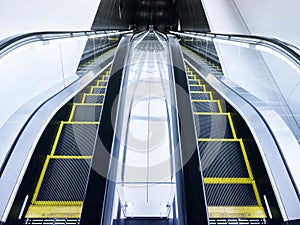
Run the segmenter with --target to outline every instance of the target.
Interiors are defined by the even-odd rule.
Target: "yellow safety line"
[[[83,202],[81,201],[37,201],[36,200],[35,205],[53,206],[54,205],[59,206],[57,205],[65,206],[63,205],[67,206],[74,205],[74,206],[78,205],[79,206],[83,204]]]
[[[39,218],[37,219],[46,218],[68,218],[79,219],[81,215],[82,207],[82,203],[81,205],[77,205],[59,206],[50,206],[34,205],[30,205],[27,212],[25,216],[25,218]]]
[[[93,157],[91,156],[74,155],[51,155],[50,158],[53,159],[90,159]]]
[[[234,138],[238,138],[237,137],[234,125],[233,124],[232,118],[230,113],[228,113],[228,118],[229,122],[232,132]]]
[[[240,145],[241,145],[242,152],[246,166],[248,173],[250,178],[254,180],[254,178],[250,164],[245,148],[244,144],[242,139],[238,140],[240,141]],[[255,182],[251,185],[253,186],[254,194],[255,194],[258,205],[261,206],[262,204],[259,194],[257,187]]]
[[[69,120],[67,121],[72,121],[73,116],[75,111],[75,107],[76,107],[74,103],[72,106],[71,114],[70,112]]]
[[[218,100],[218,104],[217,102],[220,112],[223,112],[220,100]]]
[[[83,93],[82,99],[81,103],[84,103],[86,97],[86,93]]]
[[[83,98],[82,104],[87,104],[89,103],[85,103],[86,97],[87,96],[105,96],[105,94],[94,94],[84,93]]]
[[[194,115],[229,115],[229,113],[225,113],[215,112],[194,112]]]
[[[42,182],[46,172],[48,164],[49,164],[50,157],[51,156],[47,155],[46,159],[41,172],[36,188],[34,192],[33,197],[31,203],[34,204],[35,204],[38,194],[42,184]]]
[[[239,139],[240,144],[243,156],[246,166],[248,173],[250,178],[254,179],[250,164],[248,159],[244,144],[242,139]]]
[[[205,177],[204,179],[204,183],[207,184],[253,184],[254,182],[254,180],[249,178],[245,178],[229,177],[224,177],[226,178],[220,177]]]
[[[90,159],[93,157],[91,156],[61,156],[47,155],[46,159],[44,164],[35,190],[34,193],[31,204],[38,204],[38,203],[42,204],[42,202],[51,202],[49,201],[36,201],[37,197],[41,187],[45,174],[47,170],[47,169],[50,159]]]
[[[102,82],[106,82],[107,84],[108,80],[103,80],[105,81],[101,80],[97,80],[97,81],[96,85],[99,86],[99,83]]]
[[[199,91],[196,93],[205,93],[203,94],[208,93],[210,96],[210,100],[217,101],[213,99],[213,96],[211,91]],[[192,103],[193,102],[201,101],[202,100],[192,99]]]
[[[217,103],[220,113],[223,113],[222,106],[221,108],[220,100],[196,100],[192,99],[192,102],[217,102]]]
[[[206,92],[206,86],[203,84],[189,84],[190,87],[202,87],[204,92]],[[191,90],[191,92],[192,92],[192,91]]]
[[[208,206],[208,211],[210,219],[211,218],[266,218],[266,215],[264,210],[263,207],[259,206]]]
[[[259,206],[262,206],[262,204],[258,189],[257,188],[257,187],[255,180],[252,184],[253,189],[256,199],[257,202]]]
[[[53,155],[57,146],[63,127],[64,123],[65,122],[61,121],[59,127],[59,128],[56,135],[54,143],[52,147],[50,155]]]
[[[93,124],[97,124],[95,125],[99,124],[99,122],[89,121],[67,121],[62,123],[67,124],[87,124],[88,125]]]
[[[96,122],[84,121],[85,122],[79,121],[61,121],[59,127],[59,128],[56,135],[53,146],[52,147],[50,155],[54,155],[57,145],[59,141],[60,137],[63,127],[63,125],[68,124],[94,124],[98,125],[99,123],[100,122]]]
[[[228,139],[222,138],[198,138],[197,140],[200,142],[236,142],[240,141],[240,139],[226,138]]]
[[[75,106],[103,106],[103,104],[101,103],[74,103]]]
[[[106,86],[91,86],[91,90],[89,94],[94,94],[93,91],[95,88],[101,88],[106,89]]]
[[[196,75],[187,75],[189,77],[190,76],[194,77],[192,79],[188,78],[190,80],[196,80],[197,79]]]

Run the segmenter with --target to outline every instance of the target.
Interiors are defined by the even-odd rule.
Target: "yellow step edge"
[[[51,151],[50,155],[53,155],[57,146],[63,127],[64,123],[65,122],[61,121],[59,127],[58,131],[57,131],[56,135]]]
[[[91,156],[74,155],[52,155],[51,154],[50,159],[90,159],[93,157]]]
[[[96,88],[101,88],[106,89],[106,86],[91,86],[91,89],[89,94],[93,94],[93,90]]]
[[[259,206],[262,206],[262,204],[258,190],[256,184],[252,171],[247,155],[245,149],[245,147],[241,138],[239,139],[224,139],[214,138],[216,139],[210,138],[198,138],[197,140],[200,142],[215,142],[219,141],[226,142],[239,142],[241,147],[242,153],[246,167],[249,177],[249,179],[253,180],[252,186],[256,199],[257,202]]]
[[[205,177],[204,179],[204,183],[207,184],[253,184],[254,180],[250,178],[246,178],[228,177],[224,177],[226,178],[220,177]]]
[[[197,76],[195,75],[187,74],[188,79],[191,80],[196,80],[197,78]],[[194,77],[191,79],[188,77],[190,76]]]
[[[103,80],[105,81],[101,80],[97,80],[96,83],[96,84],[98,87],[101,82],[106,82],[107,84],[108,80]]]
[[[266,218],[266,215],[264,210],[263,207],[259,206],[208,206],[208,211],[210,219],[211,218]]]
[[[103,104],[101,103],[74,103],[75,106],[103,106]]]
[[[210,99],[208,100],[214,100],[215,101],[213,98],[213,96],[212,91],[199,91],[196,93],[208,93],[210,95]],[[196,102],[200,100],[194,99],[192,99],[192,102]]]
[[[86,121],[88,122],[83,121],[85,122],[75,121],[77,122],[73,121],[61,121],[53,144],[50,155],[54,155],[57,145],[59,141],[62,130],[64,125],[67,124],[94,124],[98,125],[100,123],[98,122],[92,122]]]
[[[43,166],[39,179],[37,185],[35,189],[31,203],[34,204],[42,204],[44,201],[37,201],[37,197],[41,187],[45,174],[47,170],[50,159],[90,159],[93,157],[91,156],[63,156],[47,155],[46,159]],[[45,201],[49,203],[51,201]]]
[[[34,205],[30,205],[27,212],[25,216],[25,218],[42,218],[40,219],[49,218],[71,218],[76,219],[81,217],[82,205],[83,204],[79,205],[61,206],[46,206]]]
[[[194,87],[198,86],[203,88],[203,91],[207,92],[205,91],[207,91],[206,86],[206,85],[193,84],[189,84],[189,86],[193,86]],[[196,92],[198,91],[189,91],[192,93]]]
[[[226,113],[214,112],[195,112],[192,114],[197,115],[227,115],[228,117],[229,113]]]
[[[234,138],[237,138],[235,127],[234,127],[231,114],[229,112],[228,115],[228,119],[232,132]]]
[[[193,98],[192,102],[216,102],[218,104],[218,108],[220,112],[220,113],[224,113],[223,112],[220,100],[194,100]]]
[[[84,93],[83,95],[82,102],[81,103],[83,104],[88,104],[86,103],[85,103],[86,97],[87,96],[105,96],[105,94],[96,94]]]
[[[63,124],[97,124],[95,125],[99,124],[99,122],[91,121],[63,121]]]
[[[68,121],[72,121],[75,111],[76,105],[74,104],[73,103],[72,108]]]
[[[240,140],[241,139],[226,138],[198,138],[198,140],[197,138],[198,142],[239,142]]]
[[[35,204],[38,194],[42,184],[42,182],[46,172],[50,159],[50,157],[51,156],[47,155],[46,159],[41,172],[37,185],[34,192],[33,197],[31,201],[32,204]]]
[[[82,206],[83,202],[84,201],[36,201],[34,205],[41,206]]]

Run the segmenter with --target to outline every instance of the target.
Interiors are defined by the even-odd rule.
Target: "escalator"
[[[197,135],[198,144],[202,166],[208,211],[211,224],[218,224],[221,222],[227,223],[237,221],[247,223],[256,222],[261,225],[266,223],[266,216],[252,171],[245,148],[243,139],[238,137],[235,130],[236,128],[233,122],[231,113],[226,112],[224,101],[218,98],[218,94],[214,93],[210,86],[204,82],[196,72],[186,63],[187,75],[193,109],[194,118]]]
[[[83,225],[98,224],[131,225],[152,224],[175,225],[214,224],[277,224],[282,222],[281,210],[273,190],[260,152],[250,130],[237,110],[231,106],[197,69],[193,60],[182,53],[182,48],[174,35],[166,35],[156,31],[150,30],[135,34],[125,35],[120,41],[112,63],[106,61],[100,74],[78,93],[56,114],[40,140],[16,199],[22,202],[25,196],[23,205],[16,201],[8,221],[9,225],[16,222],[28,225],[39,224],[72,224]],[[80,63],[76,73],[83,77],[98,66],[102,54],[86,57]],[[221,65],[201,55],[197,59],[202,68],[217,77],[223,77]]]
[[[85,188],[88,178],[90,161],[92,157],[94,144],[96,137],[103,104],[110,70],[109,66],[88,86],[74,98],[74,102],[70,105],[71,109],[70,115],[67,121],[60,121],[58,130],[55,136],[55,140],[52,147],[51,152],[47,157],[37,183],[31,203],[25,215],[25,220],[24,224],[45,224],[51,222],[55,224],[62,222],[69,224],[79,224],[79,220],[85,193]]]

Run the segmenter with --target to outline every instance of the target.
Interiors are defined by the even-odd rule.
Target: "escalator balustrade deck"
[[[208,85],[203,82],[199,75],[194,72],[188,64],[186,64],[186,72],[189,85],[190,95],[193,108],[194,118],[202,167],[204,178],[204,182],[210,220],[225,218],[239,218],[256,219],[266,218],[260,197],[247,155],[244,144],[243,139],[237,137],[231,113],[226,112],[224,105],[220,99],[215,99],[213,91],[208,91]]]

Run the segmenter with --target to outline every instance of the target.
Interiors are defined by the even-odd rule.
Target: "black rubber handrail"
[[[258,45],[260,45],[274,49],[283,54],[287,56],[300,66],[300,55],[289,46],[292,46],[297,49],[299,48],[291,44],[280,40],[275,38],[271,38],[267,37],[254,35],[232,34],[210,33],[202,33],[187,31],[185,32],[170,32],[172,33],[184,36],[185,35],[192,35],[211,38],[214,39],[233,41],[251,44]]]
[[[29,43],[36,41],[44,41],[58,39],[67,38],[78,37],[95,35],[102,34],[110,36],[118,33],[123,31],[126,32],[126,30],[104,30],[106,31],[95,30],[93,31],[91,30],[87,31],[51,31],[26,33],[24,34],[16,35],[0,40],[0,58],[10,52],[10,51],[23,45]],[[127,31],[130,32],[132,31]]]

